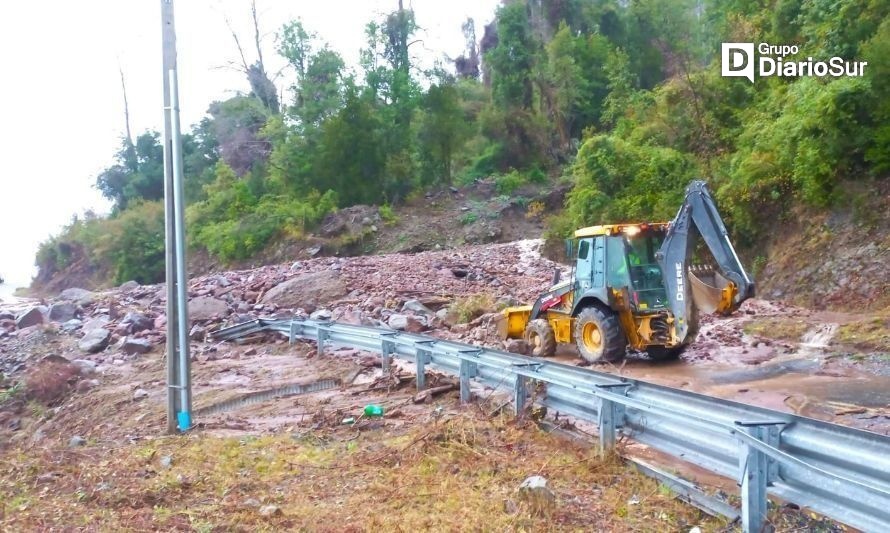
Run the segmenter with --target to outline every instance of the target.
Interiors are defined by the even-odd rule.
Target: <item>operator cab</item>
[[[642,313],[662,311],[670,307],[661,269],[655,257],[664,240],[668,223],[607,225],[588,227],[576,231],[578,253],[575,278],[580,290],[605,286],[611,289],[627,289],[634,311]]]

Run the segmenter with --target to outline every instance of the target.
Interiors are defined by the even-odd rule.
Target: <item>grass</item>
[[[288,435],[228,438],[197,434],[121,446],[111,451],[89,446],[78,450],[48,449],[12,451],[4,455],[0,486],[3,508],[0,529],[21,531],[80,526],[98,530],[126,530],[269,531],[292,530],[348,531],[407,530],[605,530],[616,531],[687,530],[696,525],[710,531],[726,525],[676,500],[655,481],[632,471],[616,458],[599,459],[593,450],[545,433],[534,425],[503,418],[489,419],[470,408],[447,420],[432,422],[402,432],[364,431],[347,428],[295,438]],[[536,514],[520,498],[516,489],[528,475],[544,475],[558,501],[550,512]],[[262,517],[259,507],[275,504],[282,514]],[[172,467],[161,467],[160,457],[173,456]],[[48,480],[39,475],[49,472],[58,474]]]
[[[890,318],[877,316],[840,325],[833,340],[834,343],[846,346],[850,346],[860,350],[890,352]]]
[[[448,314],[454,318],[456,323],[467,323],[487,313],[493,312],[498,310],[498,306],[495,297],[485,292],[455,299],[448,307]]]
[[[750,335],[755,335],[766,338],[796,342],[800,342],[805,333],[812,327],[812,323],[800,319],[777,317],[770,317],[766,318],[755,318],[744,324],[743,331]]]

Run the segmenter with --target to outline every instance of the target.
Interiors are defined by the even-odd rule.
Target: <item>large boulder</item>
[[[103,328],[109,324],[110,320],[107,315],[98,315],[88,320],[83,324],[82,329],[84,333],[97,329]]]
[[[80,288],[69,288],[62,291],[59,295],[59,299],[72,302],[81,305],[87,305],[93,302],[95,295],[94,293],[88,290]]]
[[[131,280],[123,283],[118,287],[119,291],[124,292],[131,291],[140,287],[140,284],[135,281]]]
[[[16,327],[20,329],[35,325],[42,324],[44,321],[44,309],[39,306],[35,306],[20,314],[16,319]]]
[[[49,320],[57,322],[66,322],[75,318],[78,312],[78,305],[69,301],[54,303],[49,309]]]
[[[148,353],[152,348],[152,344],[148,339],[129,337],[121,344],[121,351],[125,354],[130,355],[134,355]]]
[[[417,299],[413,299],[405,302],[402,307],[402,312],[409,311],[421,315],[425,315],[429,316],[435,314],[434,311],[429,308]]]
[[[150,330],[154,328],[154,320],[141,313],[135,312],[128,312],[121,322],[129,325],[129,329],[133,334],[144,330]]]
[[[80,349],[88,353],[96,353],[105,349],[108,345],[112,334],[107,330],[103,328],[98,328],[87,332],[78,345]]]
[[[327,270],[297,276],[281,283],[272,288],[262,297],[261,302],[267,304],[275,304],[282,308],[302,308],[308,312],[312,311],[346,295],[347,291],[339,273],[332,270]]]
[[[416,317],[411,315],[399,314],[392,314],[389,318],[387,323],[390,328],[400,331],[405,331],[413,333],[419,333],[426,330],[427,326],[424,320],[420,317]]]
[[[203,296],[192,299],[188,304],[188,311],[189,319],[195,321],[201,321],[210,320],[216,317],[224,318],[228,313],[228,307],[225,301],[215,298],[207,296]]]

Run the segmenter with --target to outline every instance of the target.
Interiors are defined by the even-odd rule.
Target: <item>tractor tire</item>
[[[657,361],[668,361],[677,359],[683,352],[686,348],[686,344],[675,347],[669,348],[662,346],[650,346],[646,351],[647,356],[651,359]]]
[[[590,363],[609,362],[616,362],[622,360],[626,354],[627,345],[626,336],[622,330],[618,316],[613,312],[595,307],[586,307],[575,317],[574,337],[582,359]]]
[[[529,322],[526,327],[523,338],[529,345],[531,349],[531,356],[536,357],[552,357],[555,353],[557,344],[555,338],[555,334],[547,319],[536,319]]]

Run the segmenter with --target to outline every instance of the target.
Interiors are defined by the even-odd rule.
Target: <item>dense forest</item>
[[[296,20],[277,31],[274,50],[289,64],[287,87],[272,83],[258,45],[256,62],[241,61],[251,92],[211,104],[205,117],[184,138],[188,234],[190,245],[224,262],[250,257],[280,236],[303,236],[331,211],[356,204],[395,206],[431,188],[467,184],[478,178],[494,178],[499,193],[509,194],[527,182],[573,184],[563,212],[552,217],[549,232],[559,236],[578,226],[605,221],[669,218],[681,201],[683,188],[692,178],[702,176],[710,182],[730,226],[742,241],[755,242],[796,205],[820,209],[853,201],[842,184],[887,178],[890,168],[890,0],[505,0],[489,24],[479,27],[470,19],[461,27],[467,46],[462,56],[431,69],[420,69],[413,45],[420,24],[410,9],[399,9],[368,23],[360,65],[351,68],[327,42]],[[115,204],[109,217],[83,216],[40,247],[37,262],[43,274],[63,268],[76,252],[108,270],[110,281],[156,282],[163,279],[163,161],[159,134],[147,131],[133,139],[126,136],[113,164],[97,176],[96,185]],[[800,57],[868,61],[864,77],[768,77],[755,80],[720,77],[720,43],[745,42],[797,45]]]

